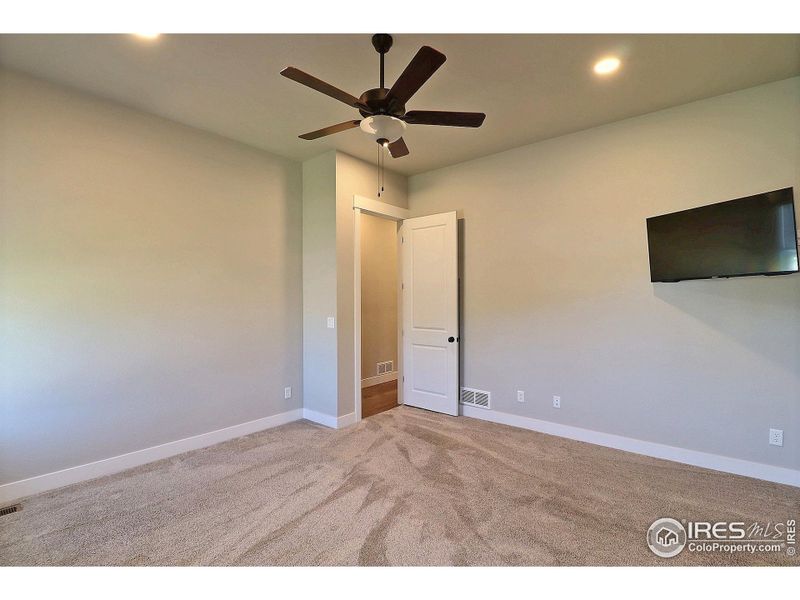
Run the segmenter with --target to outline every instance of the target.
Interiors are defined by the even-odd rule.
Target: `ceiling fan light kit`
[[[398,118],[387,115],[376,115],[364,118],[360,123],[360,129],[369,135],[379,143],[385,147],[401,138],[406,128],[406,123]]]

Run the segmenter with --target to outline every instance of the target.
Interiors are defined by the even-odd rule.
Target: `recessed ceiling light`
[[[606,75],[615,72],[619,68],[621,63],[619,58],[615,57],[607,57],[598,61],[594,66],[594,72],[599,75]]]
[[[140,38],[145,39],[152,40],[158,38],[160,35],[160,33],[136,33],[132,34]]]

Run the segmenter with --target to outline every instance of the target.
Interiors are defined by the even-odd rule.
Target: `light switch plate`
[[[335,318],[333,317],[328,317],[327,320],[327,328],[332,329],[336,328],[335,327]]]

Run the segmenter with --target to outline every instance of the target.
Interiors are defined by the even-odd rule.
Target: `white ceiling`
[[[480,130],[412,125],[404,136],[412,154],[386,165],[409,175],[648,112],[800,74],[800,35],[396,35],[394,46],[386,58],[386,84],[391,84],[421,45],[430,45],[446,54],[448,60],[407,105],[408,110],[484,111],[488,117]],[[164,35],[153,42],[124,35],[0,35],[0,64],[87,91],[186,124],[200,128],[294,159],[305,159],[335,148],[372,162],[376,146],[358,128],[315,141],[299,140],[296,135],[359,116],[356,110],[278,75],[283,66],[293,65],[357,96],[378,84],[378,58],[367,35]],[[597,59],[609,54],[621,55],[624,64],[618,74],[601,80],[590,69]]]

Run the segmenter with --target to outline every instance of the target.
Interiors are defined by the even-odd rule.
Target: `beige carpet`
[[[773,522],[799,517],[800,493],[798,489],[671,463],[468,418],[452,418],[402,406],[365,420],[351,428],[335,431],[302,421],[24,500],[22,512],[0,518],[0,565],[520,565],[799,564],[784,555],[694,555],[686,551],[674,559],[659,559],[645,545],[646,528],[658,517]]]

